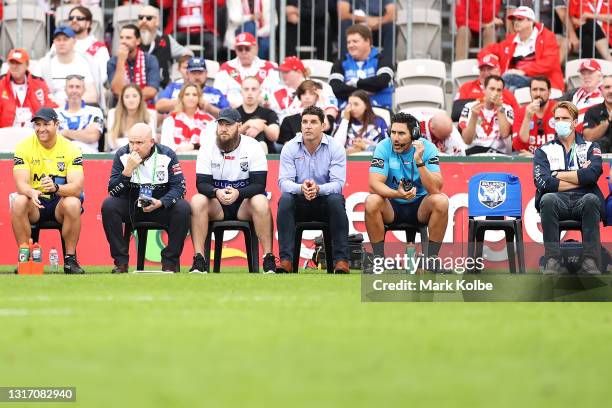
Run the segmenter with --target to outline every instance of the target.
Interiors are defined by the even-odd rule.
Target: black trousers
[[[124,240],[123,231],[123,223],[130,223],[137,221],[145,221],[156,222],[166,226],[168,234],[168,245],[161,251],[162,263],[163,267],[177,267],[179,263],[179,258],[182,252],[191,221],[191,212],[189,202],[180,199],[172,208],[161,208],[149,213],[145,213],[133,202],[125,198],[107,197],[102,205],[102,221],[107,240],[110,246],[111,255],[116,265],[129,264],[129,241]]]
[[[294,244],[296,229],[296,222],[316,221],[328,223],[332,239],[333,261],[348,260],[348,219],[346,213],[344,196],[340,194],[331,194],[327,196],[320,196],[311,201],[306,200],[303,195],[283,193],[279,201],[277,221],[279,246],[279,256],[281,260],[288,260],[292,261],[294,256],[300,256],[294,253]]]
[[[601,220],[601,202],[598,196],[591,193],[559,192],[557,193],[547,193],[542,196],[540,204],[540,212],[546,258],[554,258],[559,259],[561,255],[559,243],[559,221],[568,220],[580,221],[582,225],[583,245],[583,256],[592,258],[598,263],[601,255],[600,229],[599,224]]]

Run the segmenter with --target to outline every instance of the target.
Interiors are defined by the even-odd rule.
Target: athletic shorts
[[[41,205],[43,205],[43,208],[39,208],[40,217],[38,222],[57,221],[55,217],[55,210],[60,200],[60,196],[52,196],[54,197],[48,200],[41,197],[40,200]]]
[[[394,217],[393,224],[404,223],[418,225],[418,210],[422,202],[426,195],[423,195],[413,202],[409,203],[397,203],[396,200],[391,199],[390,202],[392,207],[394,211]]]
[[[238,198],[235,202],[229,205],[221,205],[224,215],[223,221],[232,221],[237,220],[237,216],[240,206],[242,203],[244,199]]]

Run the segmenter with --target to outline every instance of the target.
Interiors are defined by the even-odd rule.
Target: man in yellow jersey
[[[67,139],[57,132],[59,124],[57,113],[51,108],[43,107],[37,111],[33,119],[35,134],[19,143],[15,151],[13,172],[17,191],[17,195],[12,204],[11,218],[14,234],[18,245],[28,242],[31,235],[31,224],[52,220],[62,224],[62,236],[65,241],[64,270],[65,274],[81,274],[85,273],[76,260],[76,248],[81,226],[81,198],[84,180],[82,155],[80,150]]]

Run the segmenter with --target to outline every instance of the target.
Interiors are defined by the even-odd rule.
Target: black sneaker
[[[583,275],[601,275],[601,271],[599,269],[595,260],[591,258],[587,257],[582,263],[582,266],[578,272],[578,274]]]
[[[263,273],[266,274],[272,274],[276,273],[276,260],[275,256],[271,253],[267,253],[263,258]]]
[[[82,269],[78,263],[75,255],[69,255],[64,257],[64,273],[67,274],[83,274],[85,273],[84,269]]]
[[[208,273],[208,265],[204,257],[199,253],[198,253],[194,255],[193,260],[193,264],[189,271],[189,273],[201,273],[203,274]]]

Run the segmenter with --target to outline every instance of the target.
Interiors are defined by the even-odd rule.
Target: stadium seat
[[[523,88],[519,88],[514,91],[514,95],[516,100],[519,105],[524,105],[530,103],[532,99],[531,96],[529,87],[521,87]]]
[[[14,152],[16,145],[21,141],[34,133],[34,131],[32,128],[12,127],[5,128],[0,128],[0,152]]]
[[[328,274],[334,274],[334,267],[333,262],[329,262],[328,260],[333,258],[331,235],[328,224],[324,222],[296,222],[296,230],[293,253],[294,253],[292,269],[294,273],[297,273],[299,268],[300,252],[302,236],[303,231],[308,230],[321,230],[323,234],[326,258],[326,268]]]
[[[453,84],[455,91],[458,91],[461,86],[465,83],[477,79],[479,76],[478,59],[463,59],[465,60],[454,61],[451,66],[451,76]]]
[[[389,110],[385,108],[379,107],[372,107],[373,110],[375,114],[385,120],[386,123],[388,127],[391,125],[391,118],[392,112]]]
[[[521,185],[519,177],[508,173],[479,173],[470,178],[468,185],[468,250],[467,257],[473,259],[482,258],[485,233],[488,230],[500,230],[505,232],[509,266],[511,273],[516,273],[515,254],[515,245],[518,257],[519,273],[525,273],[525,263],[522,224],[522,202]],[[476,219],[476,217],[484,217],[484,219]]]
[[[404,223],[398,223],[394,224],[385,225],[385,236],[388,231],[404,231],[406,235],[406,243],[415,243],[416,233],[419,233],[420,236],[422,249],[424,257],[428,257],[428,251],[427,244],[429,240],[428,235],[428,229],[427,225],[415,225]]]
[[[444,109],[445,101],[445,97],[442,88],[431,85],[406,85],[395,89],[395,111],[401,110],[414,107],[430,107]]]
[[[4,13],[0,33],[0,54],[6,56],[11,49],[19,47],[28,50],[31,59],[36,59],[43,57],[47,51],[48,47],[46,28],[46,18],[44,10],[40,7],[30,4],[14,4],[4,6]],[[22,7],[22,19],[21,42],[19,45],[17,38],[18,34],[17,25],[17,8]]]
[[[412,59],[398,62],[396,74],[396,82],[398,86],[402,86],[416,84],[426,84],[443,87],[446,80],[446,67],[443,61],[427,59]]]
[[[214,268],[213,272],[217,273],[220,272],[224,231],[237,230],[244,232],[245,244],[245,248],[247,259],[249,272],[254,273],[259,273],[259,244],[255,229],[252,222],[242,221],[213,221],[209,223],[208,232],[205,243],[204,254],[207,258],[208,266],[210,271],[210,261],[211,239],[213,231],[215,235]]]
[[[310,79],[317,79],[327,83],[333,66],[332,62],[322,60],[314,59],[304,59],[302,61],[305,67],[310,70]]]
[[[98,41],[104,41],[104,18],[102,8],[99,6],[89,6],[88,8],[92,14],[92,18],[91,33]],[[75,7],[74,3],[69,5],[64,5],[60,6],[56,9],[55,16],[55,23],[56,27],[62,25],[69,26],[69,21],[68,19],[70,11]]]
[[[31,237],[33,242],[39,242],[40,234],[40,230],[58,230],[60,236],[62,248],[62,253],[65,257],[66,254],[65,249],[65,243],[64,239],[62,235],[62,225],[56,221],[47,221],[31,225]]]
[[[119,44],[119,33],[122,27],[127,24],[132,23],[138,25],[138,16],[144,6],[139,4],[133,4],[121,6],[114,8],[113,17],[113,25],[114,29],[112,45],[112,50],[111,55],[116,55],[117,48]]]
[[[578,71],[581,64],[584,59],[576,59],[567,62],[565,68],[565,76],[566,82],[568,89],[578,88],[582,84],[580,76]],[[602,72],[603,76],[612,74],[612,63],[605,60],[600,59],[596,59],[602,68]]]
[[[411,58],[429,58],[437,60],[441,59],[441,14],[439,10],[429,8],[413,7],[412,30],[412,53]],[[407,44],[408,32],[408,24],[406,10],[398,10],[396,20],[398,36],[397,60],[408,59],[407,47],[400,44]]]
[[[216,61],[207,59],[205,60],[207,72],[207,82],[206,80],[208,86],[213,86],[214,80],[216,75],[219,71],[220,67],[220,64]]]
[[[446,111],[442,109],[426,107],[421,107],[423,108],[416,107],[418,108],[410,108],[401,110],[400,112],[407,113],[418,118],[424,115],[431,116],[435,115],[439,113],[443,113],[446,114]]]

